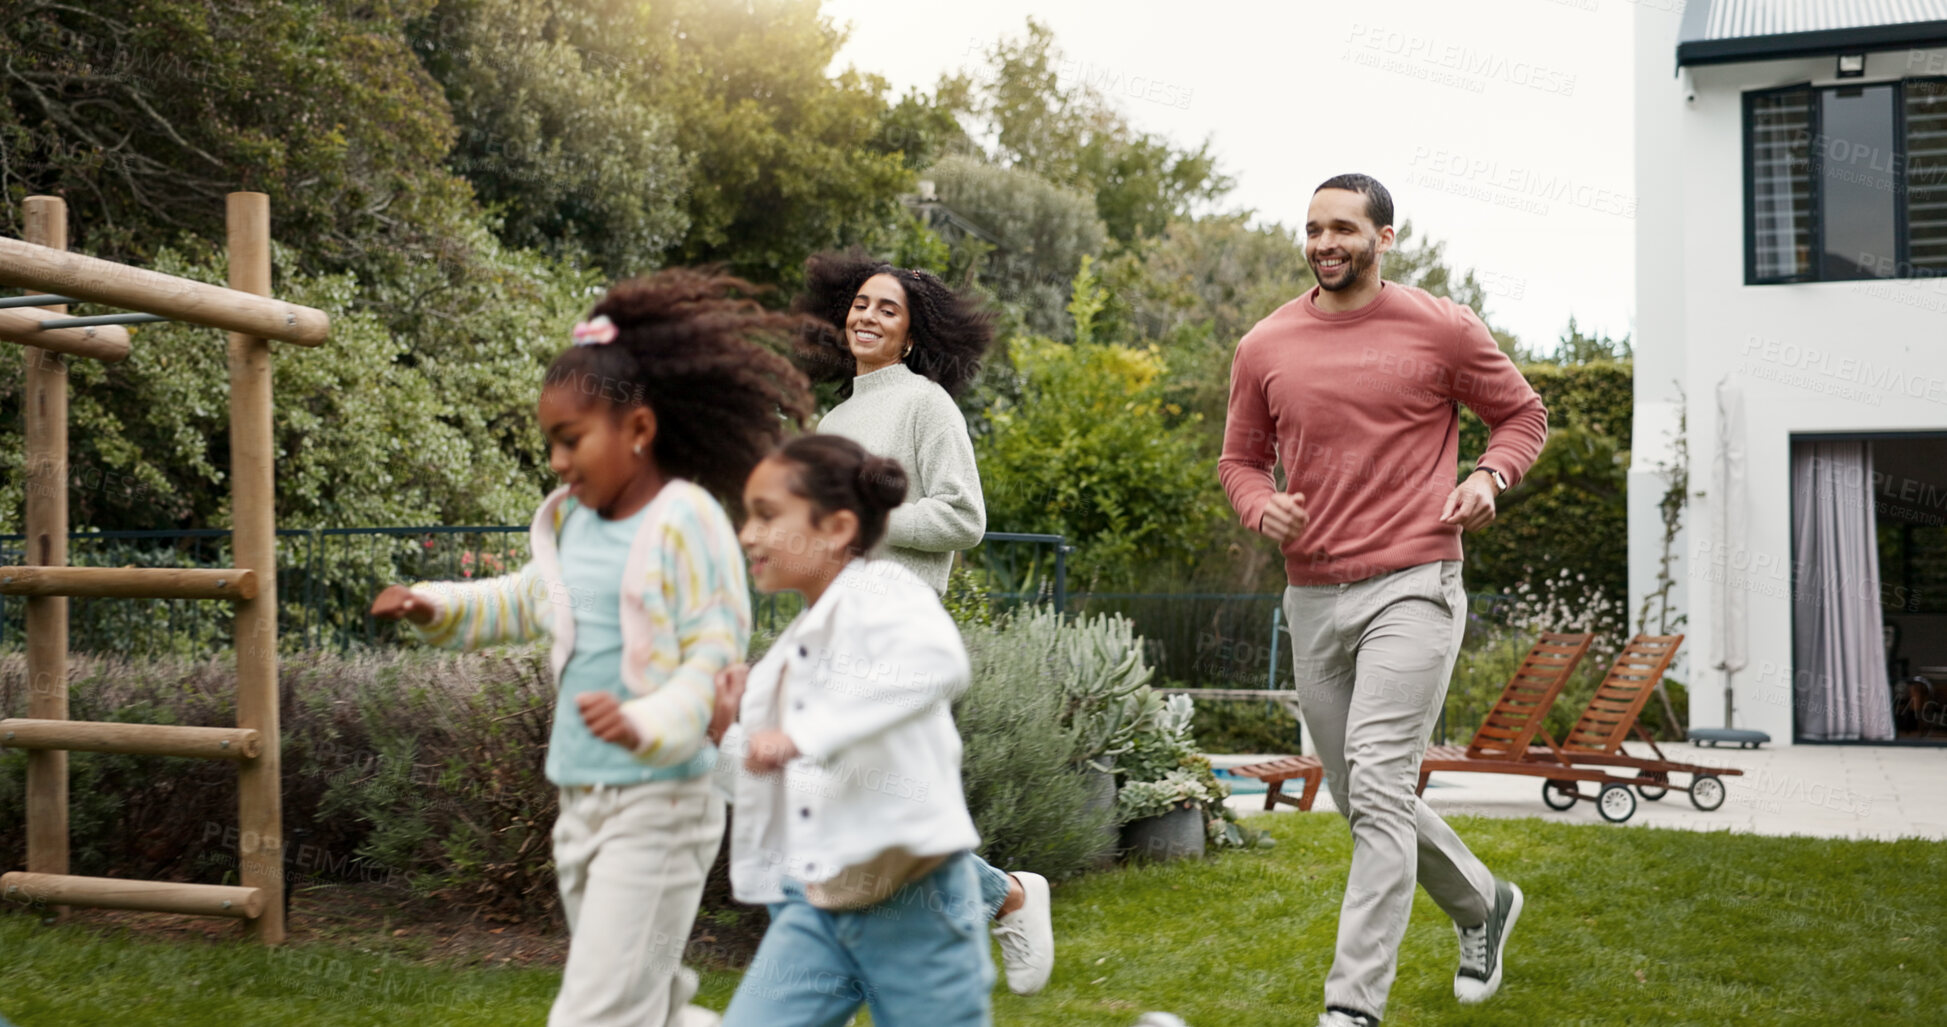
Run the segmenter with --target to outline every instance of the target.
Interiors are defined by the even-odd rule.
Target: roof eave
[[[1681,41],[1676,49],[1678,67],[1835,55],[1841,52],[1850,52],[1947,45],[1947,20],[1898,24],[1716,40]]]

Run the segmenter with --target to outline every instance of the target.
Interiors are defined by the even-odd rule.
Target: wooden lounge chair
[[[1542,721],[1594,638],[1589,634],[1549,634],[1541,635],[1505,686],[1502,694],[1467,747],[1437,747],[1462,757],[1519,759],[1541,728]],[[1323,779],[1323,767],[1316,756],[1292,756],[1231,769],[1232,774],[1259,778],[1267,783],[1265,810],[1273,810],[1280,801],[1309,812]],[[1301,795],[1296,799],[1281,792],[1283,782],[1301,777],[1304,783]]]
[[[1544,777],[1543,800],[1553,809],[1567,809],[1578,801],[1595,801],[1603,818],[1622,823],[1636,811],[1635,793],[1653,802],[1671,790],[1687,791],[1696,807],[1707,812],[1721,807],[1725,794],[1720,775],[1741,775],[1741,770],[1707,767],[1668,760],[1638,722],[1639,714],[1679,648],[1683,635],[1634,637],[1617,658],[1572,729],[1559,746],[1544,730],[1537,731],[1545,745],[1528,744],[1517,759],[1508,754],[1476,756],[1452,746],[1431,747],[1422,763],[1419,786],[1423,790],[1430,775],[1436,772],[1510,773]],[[1633,732],[1649,744],[1657,759],[1632,756],[1623,750],[1622,743]],[[1594,796],[1581,793],[1580,781],[1592,781],[1602,786]],[[1689,785],[1672,784],[1672,773],[1690,774]],[[1636,775],[1625,778],[1614,772],[1621,769],[1635,769]]]

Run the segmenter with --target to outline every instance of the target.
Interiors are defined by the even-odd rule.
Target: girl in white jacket
[[[721,677],[716,731],[723,731],[718,772],[732,787],[731,880],[738,900],[768,905],[772,921],[725,1017],[726,1027],[837,1027],[866,1005],[877,1025],[947,1027],[990,1024],[990,993],[995,977],[984,929],[987,913],[972,859],[978,835],[966,808],[960,778],[961,745],[949,707],[970,681],[969,661],[958,631],[930,585],[893,561],[863,558],[883,536],[889,511],[903,501],[907,482],[901,466],[838,436],[815,435],[796,438],[755,467],[745,488],[746,522],[740,533],[754,583],[763,592],[800,591],[807,605],[753,669],[733,668]]]

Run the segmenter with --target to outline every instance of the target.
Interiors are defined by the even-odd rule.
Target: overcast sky
[[[1002,35],[1020,35],[1030,13],[1052,27],[1073,74],[1116,96],[1135,125],[1190,145],[1208,137],[1237,186],[1228,202],[1263,219],[1301,227],[1312,188],[1335,173],[1363,170],[1385,183],[1418,235],[1445,240],[1451,262],[1475,269],[1489,288],[1488,317],[1532,346],[1550,347],[1572,313],[1583,326],[1619,335],[1630,330],[1633,303],[1634,197],[1630,82],[1633,4],[1627,0],[1370,0],[1327,4],[1304,0],[1232,0],[1201,4],[1152,0],[994,0],[948,4],[825,0],[827,15],[852,32],[837,64],[883,75],[899,93],[914,85],[930,90],[943,71],[982,66],[981,49]]]

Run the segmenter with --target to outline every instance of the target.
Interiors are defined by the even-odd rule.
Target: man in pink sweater
[[[1416,879],[1455,922],[1462,951],[1454,992],[1461,1002],[1482,1002],[1499,988],[1505,938],[1521,912],[1522,892],[1493,874],[1415,793],[1419,762],[1440,709],[1464,631],[1467,605],[1460,577],[1461,533],[1492,522],[1497,494],[1519,481],[1544,446],[1547,420],[1542,402],[1470,308],[1380,278],[1379,259],[1394,243],[1392,197],[1378,181],[1357,174],[1333,177],[1315,190],[1306,225],[1306,256],[1319,285],[1262,320],[1239,342],[1234,359],[1220,477],[1244,525],[1280,543],[1290,586],[1284,596],[1301,711],[1355,842],[1321,1027],[1378,1024],[1394,977]],[[1459,403],[1476,412],[1492,431],[1473,473],[1457,486]],[[1271,472],[1281,462],[1287,479],[1281,490]]]

